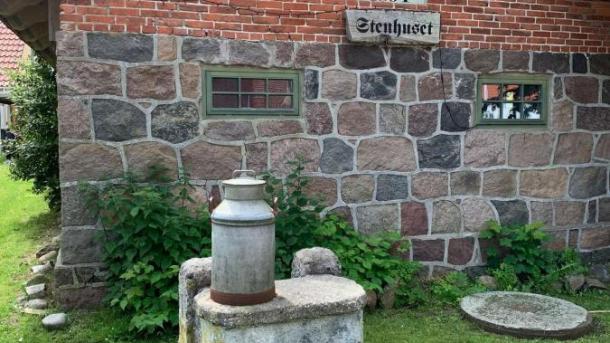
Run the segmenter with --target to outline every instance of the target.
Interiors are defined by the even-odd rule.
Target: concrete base
[[[366,302],[366,295],[361,286],[348,279],[330,275],[310,275],[300,278],[276,281],[276,291],[278,295],[273,301],[259,305],[247,306],[230,306],[219,304],[211,300],[209,288],[202,290],[194,299],[193,307],[195,314],[194,320],[181,321],[180,343],[266,343],[305,342],[328,343],[338,342],[349,343],[358,343],[363,341],[363,315],[362,310]]]

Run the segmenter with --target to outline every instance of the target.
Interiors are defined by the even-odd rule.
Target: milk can
[[[275,296],[274,276],[275,244],[275,233],[274,214],[272,208],[263,200],[265,181],[256,179],[254,170],[238,170],[233,173],[233,178],[222,182],[224,193],[224,199],[213,211],[211,216],[212,224],[212,253],[213,261],[211,287],[211,299],[219,303],[229,305],[250,305],[262,303],[272,300]]]

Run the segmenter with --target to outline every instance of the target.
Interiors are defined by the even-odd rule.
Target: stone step
[[[32,309],[41,310],[48,308],[48,304],[47,300],[43,299],[31,299],[24,304],[24,308],[28,308]]]
[[[46,284],[42,283],[43,284],[37,284],[30,286],[25,287],[25,291],[29,299],[37,299],[45,297],[46,293]]]
[[[52,250],[41,256],[38,259],[39,262],[44,263],[51,262],[51,263],[55,262],[55,260],[57,256],[57,251],[53,250]]]
[[[55,313],[46,316],[42,320],[43,327],[44,327],[48,330],[54,330],[61,329],[66,326],[67,322],[67,315],[64,313]]]
[[[46,314],[48,312],[44,309],[37,309],[26,307],[25,307],[21,309],[21,312],[27,314],[41,316]]]
[[[31,269],[32,273],[37,274],[42,274],[52,270],[52,267],[50,263],[48,261],[47,263],[40,265],[35,265],[31,267]]]

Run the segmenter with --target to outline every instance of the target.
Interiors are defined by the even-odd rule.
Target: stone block
[[[72,264],[93,263],[102,262],[102,231],[95,229],[63,229],[61,236],[60,246],[61,252],[61,259],[62,263],[68,265]]]
[[[303,192],[310,197],[320,200],[321,205],[328,206],[326,207],[332,206],[336,203],[337,199],[337,181],[332,178],[328,178],[313,176],[315,177],[310,177],[310,182],[304,187]]]
[[[91,109],[96,139],[108,141],[122,141],[146,137],[147,136],[146,121],[146,114],[130,103],[122,101],[110,99],[93,99],[91,105]]]
[[[529,52],[525,51],[514,51],[508,50],[506,51],[502,51],[502,64],[503,70],[507,71],[511,70],[512,71],[528,71],[529,67],[530,57]]]
[[[230,141],[234,141],[253,140],[255,137],[255,133],[252,122],[243,120],[244,121],[213,121],[207,122],[207,126],[204,131],[204,135],[215,140]]]
[[[508,155],[508,161],[509,165],[519,167],[525,167],[544,166],[550,163],[553,141],[553,135],[546,133],[518,133],[510,136]]]
[[[120,67],[115,64],[73,61],[64,61],[57,64],[57,85],[58,95],[115,95],[120,96],[122,95]]]
[[[58,116],[58,130],[60,138],[77,139],[91,139],[91,125],[89,117],[88,100],[63,97],[58,97],[58,104],[57,112]]]
[[[610,80],[604,80],[602,83],[602,103],[606,104],[610,104]]]
[[[363,98],[373,100],[392,100],[396,98],[397,88],[397,75],[388,71],[379,71],[377,72],[367,72],[360,74],[360,96]]]
[[[359,144],[357,150],[357,166],[358,170],[391,171],[406,172],[416,170],[415,152],[411,140],[401,137],[376,137],[362,140]]]
[[[575,168],[573,173],[570,178],[569,191],[570,196],[577,199],[584,199],[601,195],[607,193],[607,167],[593,166],[591,167]]]
[[[531,221],[533,223],[538,222],[542,222],[546,227],[550,227],[554,225],[554,217],[553,202],[541,202],[533,201],[530,203]]]
[[[126,72],[127,84],[127,97],[135,99],[143,99],[170,100],[176,98],[176,90],[174,70],[173,66],[165,65],[142,65],[144,66],[129,67]]]
[[[162,104],[155,107],[151,113],[151,129],[153,137],[165,140],[172,143],[180,143],[195,138],[199,132],[199,114],[196,104],[186,101],[183,101],[171,104]]]
[[[191,63],[181,63],[179,66],[179,73],[181,88],[181,92],[182,96],[187,98],[198,99],[201,95],[200,86],[201,74],[201,70],[199,64]]]
[[[560,201],[554,203],[555,219],[555,226],[575,226],[582,225],[584,221],[586,202],[566,201]]]
[[[567,96],[576,102],[581,103],[597,103],[599,100],[598,95],[599,85],[599,81],[595,77],[583,76],[566,76],[564,79],[565,92]]]
[[[448,195],[448,174],[440,172],[420,172],[412,175],[412,195],[417,198],[422,200],[432,198],[442,197]]]
[[[499,65],[500,57],[500,51],[496,50],[483,50],[470,49],[465,51],[464,55],[464,59],[466,67],[470,70],[477,72],[481,72],[485,73],[493,71],[498,69]]]
[[[338,49],[339,55],[339,62],[345,69],[362,69],[360,70],[382,67],[386,65],[385,58],[383,52],[379,46],[346,45],[339,45]]]
[[[462,216],[459,204],[455,202],[446,200],[441,200],[433,202],[432,221],[432,225],[431,230],[432,234],[441,233],[457,233],[461,231],[461,222]]]
[[[411,75],[402,75],[400,81],[399,99],[403,102],[411,102],[416,100],[417,96],[416,92],[417,90],[416,85],[416,81],[415,76]]]
[[[601,226],[603,227],[590,228],[586,228],[581,230],[580,237],[580,243],[579,245],[580,249],[596,249],[605,247],[610,246],[610,227]]]
[[[338,132],[340,135],[355,136],[359,136],[373,134],[376,132],[376,107],[375,103],[369,102],[347,102],[342,104],[339,108],[337,116],[338,126]]]
[[[574,129],[573,117],[574,107],[572,102],[568,100],[563,100],[558,102],[553,103],[552,114],[552,121],[551,119],[553,129],[557,131],[568,131]]]
[[[56,37],[56,48],[55,53],[58,58],[69,57],[80,57],[84,56],[84,32],[78,32],[58,31],[55,33]]]
[[[270,157],[271,169],[275,172],[285,175],[291,171],[291,166],[286,163],[287,161],[296,160],[299,156],[305,161],[304,166],[304,170],[307,172],[314,172],[318,170],[320,159],[320,148],[317,140],[300,138],[285,138],[271,143]]]
[[[379,119],[379,132],[389,134],[401,135],[404,134],[406,126],[405,106],[397,104],[380,104]]]
[[[456,132],[465,131],[469,130],[470,126],[471,107],[470,104],[461,102],[444,102],[441,107],[441,130],[451,132]]]
[[[534,170],[522,170],[520,176],[520,195],[538,198],[562,198],[566,193],[568,181],[568,171],[563,168],[552,168],[554,169]]]
[[[342,140],[335,138],[326,138],[323,142],[323,149],[320,161],[320,170],[325,173],[334,174],[338,174],[353,170],[354,162],[354,149]]]
[[[599,214],[598,221],[601,222],[610,222],[610,198],[601,198],[600,197],[598,207],[599,205],[599,211],[598,209]]]
[[[265,120],[257,124],[257,131],[259,136],[263,137],[267,137],[280,136],[294,134],[303,133],[303,129],[299,120]]]
[[[409,106],[408,117],[409,115],[408,124],[408,131],[410,135],[418,137],[427,137],[433,134],[437,130],[438,116],[438,105],[434,103],[426,103],[424,104],[417,104]]]
[[[313,103],[305,103],[304,117],[307,124],[307,133],[314,135],[321,135],[328,134],[332,133],[333,129],[333,122],[331,113],[328,104],[320,102]]]
[[[504,132],[485,130],[472,130],[467,132],[464,139],[464,165],[471,167],[487,167],[506,164],[506,135]]]
[[[331,44],[307,43],[302,43],[297,46],[295,58],[295,67],[299,68],[300,67],[314,66],[323,68],[324,67],[335,65],[336,62],[335,57],[335,45]]]
[[[126,159],[129,171],[139,180],[146,180],[153,168],[161,168],[162,176],[175,181],[178,177],[178,168],[176,155],[176,151],[170,146],[157,142],[141,142],[124,146]]]
[[[301,278],[310,275],[328,275],[341,276],[342,272],[340,263],[334,252],[329,249],[318,247],[314,247],[312,248],[302,249],[296,252],[293,259],[291,268],[291,278]]]
[[[495,214],[490,204],[484,200],[471,198],[467,198],[461,202],[464,221],[464,231],[479,232],[487,228],[487,222],[490,220],[496,220]]]
[[[85,286],[83,287],[64,288],[58,289],[54,293],[56,302],[60,305],[61,308],[68,309],[93,309],[98,308],[101,306],[106,295],[106,287],[99,287]]]
[[[349,225],[353,227],[354,225],[352,211],[348,206],[341,206],[332,209],[327,213],[331,214],[336,215],[336,216],[345,220]]]
[[[428,232],[428,218],[425,204],[417,202],[406,202],[401,204],[401,236],[409,236],[426,235]]]
[[[123,175],[123,166],[119,151],[116,148],[99,144],[74,144],[62,143],[60,147],[59,162],[60,160],[60,178],[61,182],[110,179],[119,177]]]
[[[198,340],[195,334],[199,329],[200,324],[196,312],[194,298],[202,289],[211,286],[212,257],[206,258],[192,258],[182,263],[179,274],[179,283],[178,287],[179,299],[179,315],[180,337],[181,342],[186,343],[192,343]]]
[[[600,136],[599,140],[598,140],[595,148],[594,157],[597,158],[608,160],[610,160],[610,134],[604,134]]]
[[[333,100],[346,100],[355,98],[357,94],[357,76],[355,73],[339,70],[327,70],[322,73],[322,91],[321,96],[326,99]]]
[[[572,56],[572,72],[575,73],[586,74],[588,71],[588,64],[587,57],[585,54],[579,53],[573,53]]]
[[[598,222],[597,221],[597,200],[592,200],[587,203],[587,214],[586,223],[590,224]],[[610,213],[610,206],[608,209],[608,213]]]
[[[500,169],[494,170],[486,171],[483,175],[483,195],[486,196],[504,198],[513,198],[517,193],[517,170]]]
[[[435,100],[441,100],[452,97],[453,92],[452,89],[452,77],[450,73],[443,73],[436,72],[427,74],[420,77],[418,83],[418,92],[420,101]]]
[[[342,178],[341,194],[342,200],[346,203],[358,203],[370,201],[373,199],[374,188],[375,184],[373,175],[350,175]]]
[[[454,80],[456,96],[461,99],[470,100],[474,99],[476,92],[475,87],[476,89],[476,77],[474,74],[466,73],[454,73],[455,82]]]
[[[250,65],[258,67],[268,65],[270,60],[270,54],[262,43],[242,40],[228,40],[228,55],[229,63],[233,65]]]
[[[75,226],[92,225],[96,223],[97,219],[95,211],[87,203],[86,198],[86,194],[81,191],[76,185],[71,187],[65,187],[61,189],[61,210],[62,226]]]
[[[610,76],[610,54],[592,54],[589,56],[590,60],[590,72],[594,74],[604,75],[606,76]]]
[[[496,209],[499,216],[499,220],[501,224],[506,226],[515,225],[523,225],[529,223],[529,214],[527,206],[524,200],[512,200],[508,201],[492,200],[492,203]]]
[[[479,172],[471,171],[458,171],[450,174],[451,195],[479,195],[481,187],[481,177]]]
[[[270,62],[272,66],[285,67],[292,67],[294,63],[294,58],[295,45],[293,42],[277,41],[264,41],[263,44],[269,52],[271,56]]]
[[[448,245],[448,260],[447,258],[449,264],[458,265],[463,265],[467,264],[472,260],[473,256],[475,239],[472,237],[466,237],[460,238],[450,239]]]
[[[605,131],[610,130],[610,108],[606,107],[583,107],[579,106],[577,110],[576,128],[593,131]]]
[[[581,164],[590,162],[593,146],[593,137],[590,133],[575,132],[573,133],[566,133],[558,135],[558,140],[555,151],[554,162],[556,164]]]
[[[161,61],[174,61],[177,57],[177,46],[176,37],[163,35],[157,35],[157,59]]]
[[[153,36],[131,33],[113,33],[89,32],[87,35],[87,43],[89,57],[100,59],[114,60],[128,62],[146,62],[152,60],[154,47]]]
[[[200,61],[204,63],[217,63],[222,61],[221,43],[219,40],[206,38],[207,39],[189,38],[184,38],[182,45],[182,49],[181,54],[183,59],[187,61]]]
[[[457,48],[439,48],[434,50],[432,54],[433,62],[433,68],[452,69],[456,69],[461,63],[461,49]]]
[[[532,69],[534,72],[543,73],[549,72],[559,74],[566,73],[570,73],[569,60],[569,54],[561,53],[539,52],[533,52],[533,60]]]
[[[376,201],[384,201],[402,199],[407,199],[409,196],[409,181],[408,176],[387,174],[382,174],[377,176]]]
[[[444,261],[445,247],[445,240],[441,239],[426,240],[415,239],[411,240],[413,255],[413,260],[418,261],[427,262],[431,262],[435,261],[440,262]]]
[[[209,180],[223,180],[231,178],[232,172],[241,168],[241,148],[238,146],[233,146],[213,144],[202,141],[197,141],[182,148],[180,151],[182,159],[184,170],[192,179]]]
[[[319,71],[312,69],[306,69],[304,72],[304,80],[303,80],[305,99],[310,100],[317,99],[319,91]]]
[[[361,206],[356,209],[356,214],[358,225],[358,231],[364,234],[371,234],[383,231],[400,231],[399,210],[395,204],[389,204],[387,205],[377,205]]]
[[[28,299],[40,299],[45,297],[47,292],[46,284],[42,283],[41,284],[37,284],[25,287],[25,292]]]
[[[563,82],[561,77],[555,77],[553,83],[553,93],[554,99],[561,99],[564,95],[563,86]]]
[[[421,139],[417,141],[417,147],[419,158],[419,168],[432,168],[449,169],[459,167],[461,163],[460,150],[460,137],[455,135],[448,135],[440,134],[427,139]]]
[[[422,48],[412,47],[402,47],[398,48],[396,47],[391,49],[390,68],[397,72],[424,72],[430,70],[430,56],[428,52]]]

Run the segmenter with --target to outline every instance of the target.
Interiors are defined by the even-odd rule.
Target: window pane
[[[237,108],[238,106],[238,95],[234,94],[214,94],[213,97],[213,102],[212,100],[213,107],[222,108]]]
[[[292,84],[291,80],[272,79],[268,79],[268,91],[271,93],[291,93],[292,91]]]
[[[508,101],[517,101],[521,100],[520,89],[520,85],[516,84],[505,84],[504,87],[503,96],[503,100]]]
[[[212,83],[212,91],[215,92],[237,92],[238,90],[238,79],[236,78],[213,78]]]
[[[524,103],[523,106],[523,114],[522,119],[534,120],[538,120],[541,119],[541,104],[539,103]]]
[[[540,85],[524,85],[524,101],[539,101],[540,99],[541,88]]]
[[[521,103],[502,103],[502,119],[520,119],[521,117]]]
[[[266,96],[264,95],[247,95],[243,94],[241,98],[241,107],[244,108],[266,108]]]
[[[244,92],[264,92],[266,91],[265,86],[265,79],[261,79],[243,78],[241,81],[241,91]]]
[[[500,119],[500,115],[501,111],[500,107],[502,105],[498,103],[484,103],[482,109],[482,118],[485,119]]]
[[[481,92],[482,96],[481,96],[483,100],[500,100],[501,86],[500,84],[483,84]]]
[[[269,107],[272,108],[291,108],[292,106],[292,96],[269,96]]]

